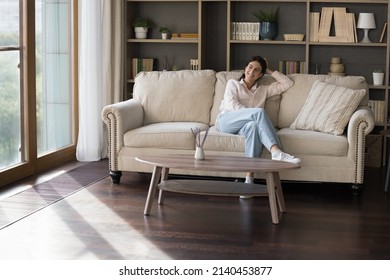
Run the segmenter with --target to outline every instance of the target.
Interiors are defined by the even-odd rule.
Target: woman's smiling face
[[[248,79],[248,81],[255,81],[263,76],[262,72],[262,68],[259,62],[255,61],[252,61],[246,66],[245,71],[245,79]]]

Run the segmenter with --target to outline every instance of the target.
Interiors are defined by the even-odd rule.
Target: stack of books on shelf
[[[305,62],[303,61],[288,61],[282,60],[280,61],[279,62],[279,72],[280,72],[287,75],[289,74],[300,73],[305,73]]]
[[[322,7],[321,13],[317,12],[311,12],[309,15],[309,23],[310,28],[309,35],[310,41],[315,42],[357,42],[356,24],[355,13],[348,13],[346,7]],[[331,31],[332,25],[334,28],[334,36],[331,36]]]
[[[368,106],[370,107],[374,114],[374,118],[376,123],[384,123],[386,119],[385,116],[385,101],[383,100],[369,100]]]
[[[173,33],[171,37],[172,40],[194,40],[198,39],[198,34],[196,33]]]
[[[232,40],[259,40],[260,38],[260,23],[258,22],[232,22],[232,30],[231,28],[232,36]]]
[[[156,59],[152,58],[133,58],[132,61],[132,67],[133,79],[139,72],[144,71],[151,71],[155,70],[155,64]]]
[[[193,70],[199,70],[199,63],[198,59],[190,59],[190,69]]]

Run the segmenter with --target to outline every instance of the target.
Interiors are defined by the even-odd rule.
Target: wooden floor
[[[231,197],[212,197],[167,193],[165,199],[165,205],[159,206],[155,203],[152,208],[151,215],[147,217],[143,215],[143,210],[150,178],[149,174],[124,173],[120,185],[112,185],[108,177],[61,200],[7,227],[0,231],[0,259],[140,259],[144,260],[151,259],[212,260],[217,259],[313,259],[317,260],[330,259],[390,259],[390,202],[383,190],[384,170],[377,168],[367,168],[365,188],[360,195],[353,194],[348,186],[340,184],[331,184],[283,183],[287,213],[281,216],[280,225],[272,225],[267,197],[247,200]],[[3,190],[2,199],[6,196]],[[13,190],[7,189],[8,194]]]

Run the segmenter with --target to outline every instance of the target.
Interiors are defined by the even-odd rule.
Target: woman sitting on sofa
[[[248,63],[245,68],[244,73],[238,81],[231,79],[227,83],[223,99],[221,103],[216,126],[219,131],[227,133],[242,135],[245,137],[245,155],[249,157],[260,157],[263,144],[271,153],[273,160],[285,161],[297,164],[301,162],[301,160],[282,151],[280,142],[272,124],[264,108],[266,99],[272,96],[281,94],[293,85],[293,81],[283,74],[277,71],[273,71],[268,68],[267,62],[262,56],[255,56]],[[269,85],[261,85],[257,82],[262,78],[265,73],[271,75],[277,80]],[[253,183],[254,179],[254,173],[248,172],[246,176],[246,183]]]

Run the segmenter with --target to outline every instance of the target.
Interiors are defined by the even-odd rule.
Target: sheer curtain
[[[122,34],[123,30],[123,5],[121,0],[79,0],[79,132],[76,156],[79,161],[96,161],[107,156],[107,138],[104,123],[102,122],[101,113],[103,107],[108,104],[122,100],[123,96],[123,48],[123,38]]]

